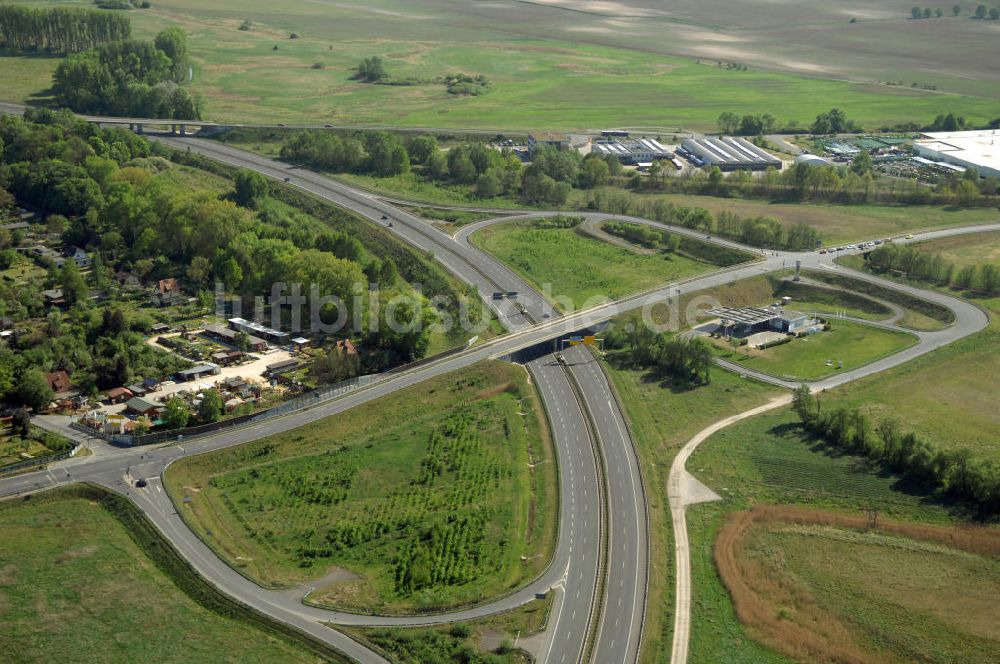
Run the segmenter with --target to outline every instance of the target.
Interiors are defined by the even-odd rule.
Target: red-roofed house
[[[72,385],[68,374],[64,371],[58,371],[46,374],[46,379],[50,387],[54,393],[58,394],[69,391],[72,387]]]
[[[171,278],[159,280],[151,299],[152,304],[159,306],[167,306],[179,304],[183,301],[183,294],[176,279]]]

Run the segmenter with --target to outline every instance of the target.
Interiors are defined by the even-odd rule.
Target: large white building
[[[975,167],[983,177],[1000,177],[1000,129],[990,130],[924,133],[922,138],[913,142],[914,150],[919,156],[927,159],[949,163],[966,168]]]

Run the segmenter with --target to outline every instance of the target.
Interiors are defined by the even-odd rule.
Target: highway
[[[213,436],[153,450],[133,450],[72,460],[64,466],[0,481],[0,497],[80,481],[95,482],[131,497],[204,578],[231,596],[275,618],[315,635],[360,662],[383,662],[381,658],[339,632],[320,626],[321,622],[348,625],[414,625],[469,619],[511,609],[551,589],[558,591],[543,662],[581,662],[588,646],[588,634],[594,633],[592,662],[636,662],[642,639],[648,548],[645,501],[640,470],[625,419],[599,366],[584,348],[566,352],[565,368],[549,357],[528,364],[549,414],[560,468],[560,536],[551,566],[539,577],[518,591],[486,605],[444,615],[388,618],[324,611],[254,585],[223,562],[187,528],[157,479],[171,462],[185,456],[248,442],[324,418],[428,379],[489,358],[497,358],[604,321],[620,313],[661,304],[681,290],[692,292],[791,267],[799,260],[806,269],[833,270],[944,304],[956,312],[956,323],[944,330],[920,333],[917,345],[857,370],[841,373],[813,384],[813,389],[825,389],[892,367],[983,329],[990,321],[982,309],[956,298],[909,287],[834,265],[833,254],[766,252],[715,239],[711,241],[755,253],[760,260],[663,286],[641,294],[563,315],[512,271],[467,242],[469,235],[479,228],[510,219],[494,219],[465,228],[454,239],[381,199],[306,170],[198,138],[154,137],[172,146],[259,172],[365,216],[421,250],[432,251],[445,268],[475,287],[511,332],[490,342],[384,377],[373,384],[332,401],[254,425],[230,429]],[[995,224],[916,235],[913,240],[1000,228]],[[705,239],[701,233],[641,219],[613,216]],[[126,468],[135,477],[155,478],[140,491],[127,485]],[[498,290],[519,292],[518,302],[492,300],[489,295]],[[764,374],[760,379],[787,387],[795,385]],[[600,561],[604,535],[608,536],[606,561]],[[597,580],[601,567],[606,570],[600,595]],[[522,216],[532,218],[555,212],[537,212]],[[585,215],[589,218],[609,218],[613,215]],[[605,470],[602,480],[596,460]]]

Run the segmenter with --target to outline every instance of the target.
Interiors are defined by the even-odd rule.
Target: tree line
[[[886,419],[873,423],[865,413],[857,408],[839,408],[829,412],[822,412],[819,401],[806,385],[795,390],[793,407],[806,430],[841,450],[866,457],[886,470],[896,473],[934,492],[940,492],[975,507],[985,515],[993,515],[1000,511],[1000,468],[996,463],[982,459],[974,459],[969,449],[945,449],[910,432],[904,433],[896,420]]]
[[[957,289],[974,291],[987,295],[1000,295],[1000,267],[993,263],[971,264],[958,267],[953,262],[945,260],[940,254],[908,245],[898,245],[889,243],[878,247],[865,255],[866,264],[874,272],[880,273],[893,272],[900,273],[912,279],[929,282],[941,286],[949,286]]]
[[[632,215],[683,227],[709,234],[714,234],[752,246],[767,249],[810,250],[821,244],[821,236],[816,229],[803,223],[787,228],[776,219],[764,216],[744,217],[724,210],[714,214],[706,208],[683,206],[661,199],[651,201],[632,198],[624,194],[595,192],[587,206],[592,209],[613,214]]]
[[[755,114],[745,114],[741,116],[729,111],[720,114],[717,120],[717,124],[723,133],[732,135],[755,136],[772,133],[777,130],[783,133],[798,131],[797,122],[785,128],[779,128],[777,120],[771,113]],[[862,130],[855,122],[847,118],[846,113],[839,109],[835,108],[819,114],[809,128],[810,133],[817,134],[832,134],[858,131]]]
[[[199,119],[202,111],[202,98],[189,92],[180,85],[187,79],[189,66],[185,33],[177,28],[169,28],[159,33],[152,41],[122,40],[102,44],[94,48],[71,55],[59,64],[53,76],[53,90],[60,101],[75,112],[164,119]]]
[[[92,9],[70,8],[36,8],[13,5],[0,6],[0,43],[9,50],[70,54],[92,49],[107,43],[128,40],[132,34],[129,18],[120,14]]]
[[[591,155],[584,157],[574,150],[561,150],[547,146],[539,146],[530,165],[526,166],[510,150],[496,150],[481,142],[462,143],[443,151],[434,136],[424,135],[404,140],[389,132],[355,132],[339,136],[330,132],[305,131],[293,134],[282,145],[280,153],[283,159],[331,171],[389,177],[415,172],[433,183],[472,186],[477,197],[487,199],[502,196],[518,199],[527,204],[560,206],[565,203],[573,187],[588,189],[606,183],[612,175],[620,173],[622,169],[619,160]]]

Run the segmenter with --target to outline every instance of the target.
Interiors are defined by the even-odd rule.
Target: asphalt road
[[[626,421],[608,380],[594,355],[585,347],[579,346],[568,350],[563,354],[570,373],[577,383],[601,444],[608,504],[607,516],[608,558],[604,582],[606,590],[602,605],[593,660],[602,664],[630,663],[638,660],[645,610],[648,563],[648,526],[644,487],[636,453]]]
[[[135,476],[156,478],[171,461],[195,450],[201,452],[246,442],[305,424],[487,358],[494,358],[603,321],[619,313],[661,303],[680,292],[709,288],[793,266],[798,259],[804,268],[836,270],[945,304],[957,312],[957,324],[938,332],[923,333],[918,345],[861,369],[840,374],[813,384],[814,389],[828,388],[897,365],[984,328],[989,319],[983,311],[954,297],[914,289],[835,266],[830,255],[787,252],[763,252],[712,238],[720,244],[741,248],[762,256],[760,261],[683,281],[559,318],[551,305],[506,267],[467,243],[468,234],[482,226],[503,221],[493,220],[466,228],[454,239],[383,201],[309,171],[201,139],[160,137],[166,143],[282,180],[380,223],[383,214],[394,224],[390,231],[421,250],[430,250],[445,267],[464,280],[475,285],[512,333],[464,352],[386,377],[373,385],[314,408],[177,446],[154,450],[122,450],[120,454],[75,459],[66,467],[0,481],[0,495],[37,490],[74,481],[90,481],[122,491],[131,497],[210,582],[265,613],[315,634],[363,663],[384,661],[339,632],[319,626],[319,622],[360,625],[412,625],[473,618],[515,607],[532,598],[537,591],[560,589],[546,661],[579,660],[582,644],[574,635],[586,632],[583,601],[592,607],[595,578],[600,537],[600,497],[591,502],[587,464],[593,462],[593,443],[597,444],[607,469],[609,543],[605,594],[598,625],[594,662],[635,661],[640,643],[645,597],[645,509],[638,467],[622,416],[605,379],[587,358],[567,369],[583,394],[583,403],[596,427],[597,442],[569,423],[577,420],[568,385],[560,381],[550,362],[531,367],[549,413],[566,411],[574,416],[552,418],[561,472],[560,538],[553,563],[542,576],[522,590],[488,605],[443,616],[384,618],[346,614],[311,608],[257,587],[219,560],[183,523],[156,479],[143,491],[126,487],[125,467]],[[624,219],[698,237],[701,233],[641,219],[608,215],[586,215],[592,217]],[[519,291],[520,306],[508,301],[494,302],[485,295],[497,290]],[[914,240],[987,230],[980,227],[919,234]],[[564,478],[566,468],[573,468],[573,479]],[[598,547],[595,557],[588,557],[589,547]],[[765,381],[792,386],[764,375]],[[555,213],[529,213],[527,218]]]

